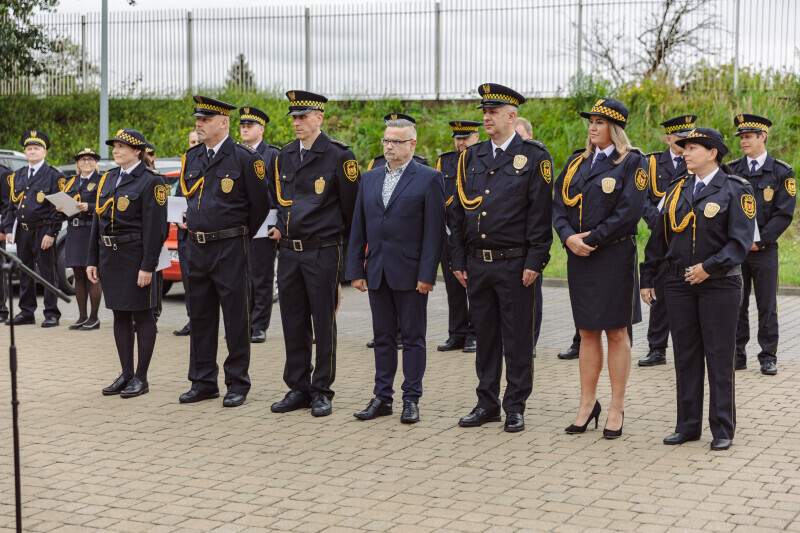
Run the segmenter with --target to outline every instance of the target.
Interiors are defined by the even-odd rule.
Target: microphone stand
[[[14,332],[14,305],[12,285],[11,281],[14,274],[24,273],[43,285],[45,289],[54,293],[61,299],[68,303],[71,301],[67,295],[20,261],[16,256],[0,247],[0,255],[3,259],[1,282],[8,281],[10,343],[9,354],[11,381],[11,395],[13,431],[14,466],[15,484],[16,532],[22,533],[21,483],[19,441],[18,415],[17,382],[16,378],[17,368],[17,353]]]

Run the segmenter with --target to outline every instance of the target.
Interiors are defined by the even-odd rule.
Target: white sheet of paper
[[[266,238],[268,235],[268,231],[277,224],[277,209],[271,209],[268,214],[266,219],[253,238]]]
[[[170,252],[166,245],[164,245],[161,250],[159,256],[158,263],[156,271],[160,271],[171,266]]]
[[[68,216],[72,216],[80,212],[77,207],[78,202],[67,194],[62,191],[44,197],[55,206],[61,208],[64,215]]]
[[[184,222],[183,215],[187,209],[187,202],[185,197],[170,196],[168,199],[168,221],[173,223]]]

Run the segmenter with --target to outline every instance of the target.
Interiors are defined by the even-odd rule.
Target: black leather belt
[[[719,271],[709,275],[708,279],[719,279],[730,276],[742,275],[741,265],[738,265],[728,271]],[[679,279],[685,279],[686,269],[687,267],[681,267],[675,263],[669,262],[667,272],[674,275]]]
[[[280,245],[285,248],[289,248],[297,252],[301,252],[305,250],[339,245],[342,243],[341,239],[337,237],[323,240],[319,239],[305,239],[305,240],[281,238],[280,241]]]
[[[203,244],[209,242],[231,238],[243,235],[247,235],[248,231],[247,226],[243,226],[235,228],[221,230],[213,232],[193,232],[189,230],[190,239],[198,243]]]
[[[621,242],[628,241],[634,236],[632,235],[628,235],[618,239],[602,244],[601,247],[607,247]]]
[[[19,222],[19,226],[23,228],[25,231],[30,230],[38,228],[50,224],[50,221],[46,220],[42,221],[40,221],[33,223],[25,223]]]
[[[526,256],[528,251],[527,247],[518,247],[514,248],[494,250],[467,248],[468,255],[481,259],[485,262],[489,263],[498,260],[522,257]]]
[[[140,240],[142,237],[142,233],[130,233],[128,234],[118,235],[114,236],[108,235],[101,235],[101,241],[104,246],[110,247]]]
[[[71,222],[70,224],[74,227],[83,226],[91,226],[92,222],[91,220],[82,220],[78,218],[74,218]]]

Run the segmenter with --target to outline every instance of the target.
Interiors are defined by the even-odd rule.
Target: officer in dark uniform
[[[437,351],[448,351],[460,349],[466,353],[476,353],[475,328],[471,322],[469,313],[467,292],[452,273],[449,246],[443,246],[441,264],[447,294],[449,318],[448,329],[449,337],[445,342],[437,347]],[[457,194],[456,185],[457,165],[460,154],[465,150],[479,141],[479,128],[483,123],[476,121],[460,120],[449,122],[456,150],[442,153],[437,160],[435,168],[443,173],[444,179],[447,219],[449,225]]]
[[[269,326],[272,312],[275,269],[275,261],[277,250],[277,241],[264,236],[251,238],[251,255],[250,259],[252,279],[251,302],[251,343],[263,343],[266,339],[266,331]],[[270,119],[264,112],[254,107],[247,106],[239,109],[240,117],[240,134],[243,141],[257,151],[261,156],[268,168],[272,168],[280,149],[263,141],[264,128]],[[274,206],[278,202],[270,195],[270,205]]]
[[[282,322],[286,351],[284,381],[290,389],[284,399],[271,405],[272,412],[285,412],[311,407],[313,416],[331,415],[336,363],[336,321],[335,314],[341,267],[345,259],[343,246],[349,235],[358,188],[360,173],[353,153],[345,143],[329,138],[321,129],[327,97],[298,90],[288,92],[289,112],[297,139],[284,146],[271,169],[270,183],[274,185],[278,213],[277,226],[269,231],[271,238],[278,240],[281,248],[278,260],[278,281]],[[312,366],[312,319],[316,343],[316,360]]]
[[[163,272],[159,270],[153,274],[153,282],[154,286],[157,290],[158,299],[156,307],[153,308],[153,313],[156,323],[157,323],[162,311],[163,301]],[[156,170],[156,154],[154,146],[149,141],[145,141],[144,154],[143,162],[156,174],[162,175]],[[170,191],[167,184],[167,190],[168,196]],[[134,329],[136,329],[136,324],[134,320]],[[169,226],[167,223],[167,231],[169,230]]]
[[[37,267],[43,278],[54,285],[58,284],[56,268],[57,264],[55,240],[62,226],[62,218],[53,204],[46,200],[46,195],[58,193],[65,177],[59,170],[48,165],[44,159],[51,142],[43,132],[32,130],[24,133],[21,142],[29,165],[21,168],[9,176],[10,201],[3,225],[9,243],[17,242],[17,256],[29,269]],[[20,281],[19,313],[14,318],[14,325],[35,324],[34,313],[37,307],[35,281],[28,276],[21,276]],[[45,290],[44,301],[45,309],[43,327],[58,326],[61,314],[57,305],[57,295]],[[16,237],[12,236],[15,219],[17,223]]]
[[[506,413],[505,432],[523,431],[525,403],[532,390],[533,370],[534,282],[548,263],[552,236],[552,160],[544,145],[538,141],[522,139],[513,129],[518,107],[526,98],[512,89],[491,82],[479,86],[484,128],[491,139],[469,147],[459,157],[457,175],[457,198],[449,220],[452,269],[456,277],[468,290],[470,311],[477,335],[476,369],[479,381],[477,389],[478,403],[471,413],[459,419],[459,426],[470,427],[500,420],[500,381],[504,356],[506,364],[506,388],[502,406]]]
[[[10,188],[8,179],[12,172],[10,168],[0,163],[0,248],[5,249],[6,245],[5,241],[6,237],[3,226],[3,220],[6,215],[10,199]],[[8,309],[6,304],[7,296],[7,280],[4,272],[0,272],[0,321],[6,322],[8,315]],[[1,266],[4,261],[0,261]]]
[[[762,374],[773,375],[777,374],[776,357],[779,330],[777,309],[778,261],[778,238],[791,225],[796,202],[795,177],[792,168],[786,163],[772,157],[766,149],[767,135],[772,122],[766,118],[749,114],[741,114],[733,118],[745,157],[729,162],[730,166],[735,174],[748,180],[753,189],[757,204],[756,219],[760,240],[752,243],[742,266],[743,296],[738,320],[735,365],[737,370],[746,368],[746,346],[750,338],[749,307],[751,282],[754,288],[758,314],[758,340],[761,350],[758,356]]]
[[[193,387],[179,398],[183,404],[219,397],[217,381],[218,367],[216,363],[220,305],[222,309],[228,353],[224,364],[226,393],[222,406],[233,407],[243,404],[251,386],[248,371],[250,359],[249,266],[250,235],[255,234],[265,219],[270,206],[266,178],[266,165],[258,153],[246,144],[234,142],[229,133],[230,111],[237,106],[202,96],[194,96],[196,106],[192,115],[197,117],[196,128],[201,144],[188,150],[182,163],[180,186],[187,200],[186,223],[189,233],[189,293],[191,316],[189,377]]]
[[[114,335],[122,370],[120,376],[101,392],[105,395],[119,395],[124,398],[139,396],[149,391],[147,375],[155,344],[157,331],[153,309],[157,307],[160,297],[155,275],[159,257],[168,229],[166,205],[168,194],[164,179],[145,164],[145,142],[142,132],[132,129],[121,129],[105,143],[113,147],[113,158],[119,166],[104,174],[96,188],[94,212],[90,236],[87,263],[87,276],[92,283],[103,282],[105,305],[114,312]],[[134,373],[134,320],[136,324],[136,344],[138,348],[138,365]]]
[[[650,305],[655,294],[654,283],[660,262],[668,263],[664,286],[669,324],[672,332],[677,389],[677,422],[674,433],[663,440],[665,444],[674,445],[701,438],[705,367],[708,367],[709,397],[709,422],[713,437],[711,450],[729,449],[734,435],[735,419],[733,354],[735,347],[735,331],[742,294],[741,264],[754,239],[756,203],[751,186],[746,180],[731,174],[730,168],[720,162],[728,150],[719,131],[709,128],[698,128],[677,143],[684,147],[684,157],[689,173],[677,178],[666,188],[656,225],[646,246],[644,262],[641,267],[643,301]]]
[[[646,158],[648,166],[649,182],[643,217],[652,231],[658,217],[658,205],[663,197],[667,186],[674,178],[686,174],[686,167],[682,157],[683,149],[675,142],[685,137],[696,127],[696,115],[681,115],[660,123],[665,129],[665,141],[668,146],[664,151],[647,154]],[[649,353],[646,357],[638,361],[638,365],[645,367],[666,364],[666,350],[668,342],[669,330],[663,291],[663,279],[667,264],[662,263],[654,280],[656,298],[650,307],[648,334]]]

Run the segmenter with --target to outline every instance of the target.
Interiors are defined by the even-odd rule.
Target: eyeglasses
[[[95,159],[91,157],[83,157],[78,160],[79,163],[94,163],[95,161]]]
[[[388,139],[384,138],[380,141],[383,146],[389,146],[397,147],[404,143],[412,141],[413,139],[400,140],[394,139]]]

